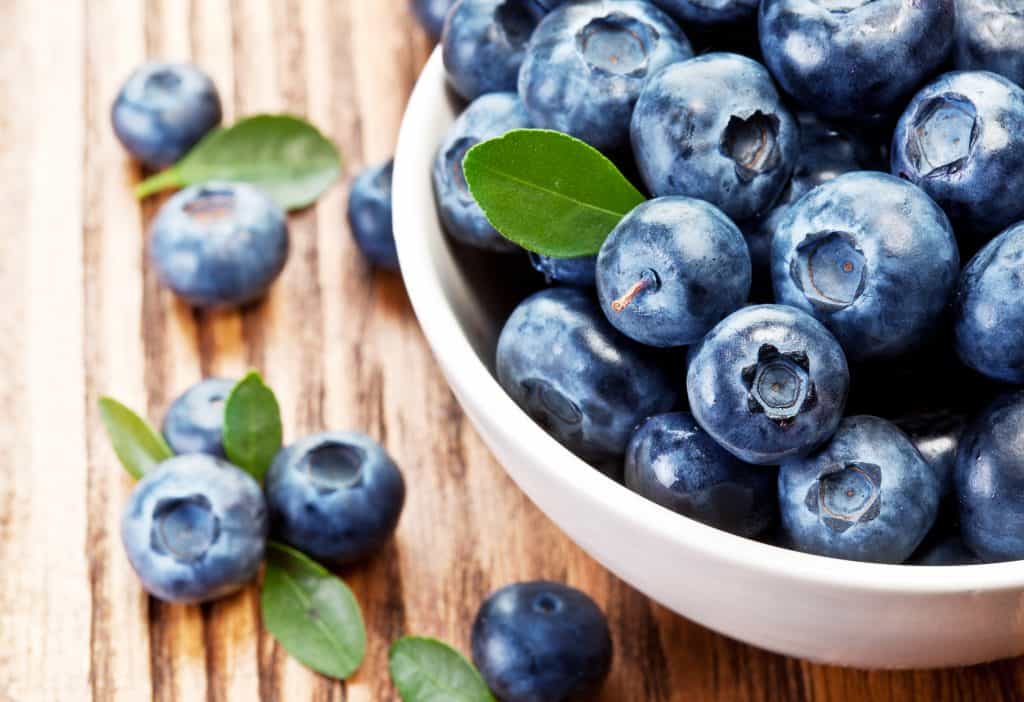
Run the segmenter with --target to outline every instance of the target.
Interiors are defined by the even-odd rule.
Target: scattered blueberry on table
[[[268,196],[253,185],[215,181],[187,188],[172,196],[161,208],[151,226],[149,256],[162,283],[192,306],[203,308],[239,307],[262,298],[284,267],[289,251],[288,229],[284,212]]]
[[[132,73],[119,92],[112,107],[111,116],[115,134],[127,150],[149,168],[168,167],[177,161],[206,134],[219,125],[222,119],[222,108],[216,88],[211,79],[196,66],[155,61],[145,64]]]
[[[123,512],[121,535],[129,560],[146,590],[158,598],[169,602],[196,603],[219,598],[238,590],[254,578],[263,559],[269,524],[266,503],[259,484],[245,472],[224,460],[205,454],[184,454],[169,459],[137,484]]]
[[[356,176],[350,191],[347,210],[350,227],[358,247],[369,262],[386,270],[397,271],[399,267],[392,225],[392,189],[393,159],[383,163],[368,167]]]
[[[602,611],[586,594],[563,584],[541,581],[512,584],[492,594],[481,606],[472,627],[471,642],[473,660],[488,686],[502,702],[581,702],[594,699],[610,669],[613,655],[613,646],[607,621]]]
[[[274,537],[329,565],[340,566],[363,560],[379,550],[395,531],[405,500],[405,482],[398,468],[382,447],[365,435],[348,432],[325,432],[306,437],[283,449],[277,456],[266,478],[266,492]]]
[[[224,404],[237,381],[223,378],[207,378],[193,385],[173,401],[165,416],[162,427],[162,433],[170,448],[177,454],[202,453],[224,458],[225,452],[223,445]]]

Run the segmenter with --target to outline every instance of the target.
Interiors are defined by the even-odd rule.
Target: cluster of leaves
[[[337,147],[313,126],[301,118],[288,115],[257,115],[242,119],[230,127],[211,131],[175,165],[148,178],[137,186],[136,194],[140,199],[163,190],[216,180],[248,182],[262,189],[285,210],[295,210],[310,206],[341,173],[341,158]]]
[[[358,601],[344,582],[318,563],[289,546],[272,541],[268,543],[260,597],[263,624],[288,653],[313,670],[332,678],[347,679],[358,670],[366,654],[366,629]],[[495,702],[476,669],[456,651],[436,640],[407,636],[392,645],[389,658],[390,674],[404,702]],[[279,405],[273,392],[256,372],[251,372],[235,385],[224,404],[223,444],[229,461],[262,481],[282,443],[282,425]],[[160,433],[134,411],[108,396],[99,400],[100,413],[118,459],[133,478],[141,479],[174,454]]]

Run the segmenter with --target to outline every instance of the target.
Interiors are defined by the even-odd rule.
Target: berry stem
[[[618,313],[626,309],[639,294],[651,286],[654,282],[654,276],[648,271],[644,271],[640,279],[629,288],[622,296],[611,303],[612,310]]]

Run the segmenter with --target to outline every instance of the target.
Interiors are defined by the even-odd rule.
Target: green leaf
[[[116,454],[123,466],[134,478],[139,479],[152,470],[161,462],[170,458],[174,455],[161,434],[154,430],[146,421],[126,406],[109,397],[101,397],[98,402],[101,417]]]
[[[258,481],[262,480],[281,446],[283,433],[279,406],[273,391],[265,385],[260,375],[253,370],[234,386],[225,403],[223,438],[224,448],[229,461],[247,471]]]
[[[336,146],[305,120],[290,115],[258,115],[240,120],[231,127],[217,130],[209,134],[175,165],[147,179],[137,186],[136,194],[140,199],[165,189],[216,180],[247,182],[260,187],[285,210],[301,209],[313,203],[340,175],[342,159]]]
[[[505,237],[530,251],[558,258],[596,255],[607,236],[623,217],[644,201],[644,197],[603,154],[584,142],[562,133],[545,130],[526,129],[511,131],[502,136],[477,144],[464,156],[464,173],[471,193],[492,225]]]
[[[341,580],[301,553],[282,544],[268,541],[266,566],[261,594],[262,619],[265,627],[290,654],[305,665],[325,675],[339,679],[346,679],[358,669],[366,653],[366,632],[359,606],[353,594]]]
[[[389,653],[389,667],[392,680],[398,689],[403,702],[496,702],[494,698],[478,672],[462,655],[442,642],[430,638],[406,637],[393,644]]]

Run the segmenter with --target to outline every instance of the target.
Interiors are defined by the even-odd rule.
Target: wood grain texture
[[[600,702],[734,701],[1012,701],[1024,699],[1024,662],[928,673],[867,673],[826,668],[775,656],[726,639],[670,614],[613,578],[565,539],[511,484],[466,422],[431,358],[398,277],[373,272],[360,260],[347,232],[344,207],[348,179],[364,165],[390,155],[407,95],[430,47],[407,14],[405,0],[2,0],[0,60],[0,365],[0,458],[0,702],[115,702],[383,701],[397,699],[385,673],[387,645],[404,632],[436,636],[467,649],[469,622],[486,593],[512,580],[542,577],[567,581],[588,591],[608,610],[616,641],[616,663]],[[369,630],[369,654],[358,676],[346,683],[329,681],[297,665],[261,630],[255,589],[205,608],[166,606],[144,596],[120,548],[119,512],[131,486],[104,438],[95,402],[107,392],[159,419],[170,398],[203,375],[238,375],[251,365],[261,369],[279,394],[289,439],[322,428],[358,428],[381,440],[404,468],[411,493],[396,541],[374,561],[343,573],[363,605]],[[107,123],[110,101],[129,70],[148,56],[195,60],[215,77],[229,118],[264,110],[304,113],[341,145],[347,177],[312,209],[292,217],[293,251],[286,271],[267,302],[239,313],[194,313],[160,289],[144,258],[145,229],[160,201],[136,204],[130,190],[141,174],[117,144]]]

